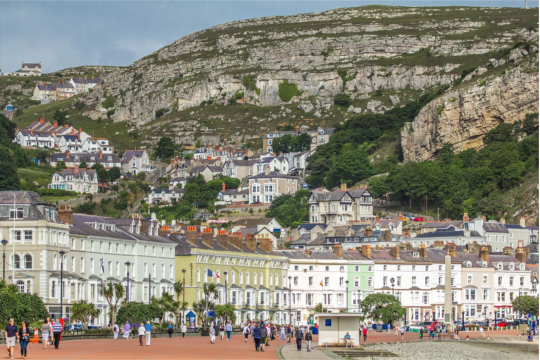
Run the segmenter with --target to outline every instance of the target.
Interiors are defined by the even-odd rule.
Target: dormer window
[[[482,267],[487,267],[488,263],[487,265],[487,262],[483,261],[485,262],[482,262]]]
[[[498,265],[498,270],[502,270],[503,266],[502,262],[501,264],[500,262]]]
[[[509,264],[509,270],[514,270],[514,264]]]
[[[23,219],[24,215],[24,211],[23,208],[17,208],[15,209],[10,209],[10,219]]]
[[[413,257],[419,257],[419,253],[417,252],[413,252]]]
[[[472,263],[469,261],[468,260],[466,265],[468,268],[472,267]]]

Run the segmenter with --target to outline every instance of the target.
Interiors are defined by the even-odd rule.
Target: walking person
[[[146,325],[144,325],[146,342],[146,346],[150,346],[151,338],[152,326],[148,320],[146,323]]]
[[[216,336],[216,331],[214,326],[210,326],[209,331],[210,339],[210,343],[213,344],[214,344]]]
[[[248,337],[250,333],[250,328],[248,324],[246,323],[243,329],[243,333],[245,337],[245,342],[249,341],[248,340]]]
[[[365,343],[367,341],[367,337],[368,331],[367,327],[364,327],[363,332],[363,337]]]
[[[173,332],[173,325],[171,324],[169,324],[167,329],[169,336],[169,338],[172,338]]]
[[[264,348],[266,344],[268,337],[268,330],[264,324],[265,323],[263,323],[260,328],[260,351],[263,352],[264,352]]]
[[[21,348],[21,357],[22,359],[26,359],[27,353],[27,348],[30,337],[30,335],[29,330],[27,326],[28,325],[24,320],[21,324],[21,328],[19,330],[19,340]]]
[[[60,340],[61,338],[62,326],[60,322],[55,319],[55,321],[52,326],[52,328],[54,339],[54,343],[55,349],[58,349]]]
[[[225,330],[227,334],[227,340],[230,341],[230,339],[232,331],[232,323],[231,325],[229,321],[228,320],[225,326]]]
[[[131,328],[130,324],[126,320],[126,324],[124,326],[124,331],[123,338],[127,339],[125,340],[129,340],[129,339]]]
[[[252,336],[254,340],[255,344],[256,351],[259,351],[259,349],[261,341],[261,332],[258,326],[258,324],[255,324],[252,330]]]
[[[306,333],[304,338],[306,343],[307,351],[307,352],[311,352],[311,349],[312,335],[311,331],[308,329]]]
[[[141,325],[141,326],[138,327],[138,334],[140,346],[143,346],[143,342],[145,337],[146,331],[145,332],[145,327]]]
[[[182,337],[184,338],[187,331],[187,327],[185,323],[184,323],[181,328]]]
[[[47,344],[49,340],[49,337],[51,329],[48,319],[47,318],[41,328],[42,332],[42,341],[45,349],[47,348]]]
[[[13,352],[15,347],[16,341],[19,336],[17,327],[14,323],[14,319],[10,317],[8,325],[6,325],[5,332],[5,337],[7,349],[9,356],[10,359],[13,359]]]
[[[286,333],[286,329],[284,325],[282,325],[280,330],[281,342],[283,343],[285,340]]]
[[[288,341],[288,343],[291,343],[292,334],[292,330],[290,325],[291,324],[287,325],[286,329]]]
[[[298,351],[301,351],[302,335],[302,333],[299,327],[295,332],[294,335],[296,340],[297,348]]]
[[[403,341],[404,337],[404,327],[402,326],[400,330],[401,334],[401,338]]]
[[[221,323],[219,328],[221,340],[223,340],[225,332],[225,327],[223,323]]]
[[[120,331],[119,327],[116,322],[115,322],[113,326],[113,336],[114,340],[117,340],[118,339],[119,331]]]
[[[419,335],[421,341],[423,339],[424,329],[422,328],[420,328]]]

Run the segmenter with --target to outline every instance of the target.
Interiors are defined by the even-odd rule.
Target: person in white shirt
[[[141,324],[138,328],[138,334],[139,338],[140,346],[143,346],[143,342],[145,338],[146,334],[146,332],[145,327]]]
[[[249,335],[250,333],[250,329],[248,324],[246,323],[243,329],[243,333],[245,337],[245,342],[249,341],[248,340]]]
[[[187,327],[185,323],[184,323],[181,328],[182,337],[185,337],[185,335],[187,331]]]

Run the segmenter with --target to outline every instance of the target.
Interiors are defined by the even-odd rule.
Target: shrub
[[[278,95],[282,102],[288,102],[296,95],[298,91],[298,87],[297,84],[293,83],[289,84],[287,80],[283,81],[285,82],[279,84]]]
[[[342,94],[337,94],[334,98],[334,104],[337,105],[345,107],[348,107],[351,103],[352,100],[349,95],[341,93]]]
[[[112,109],[107,111],[107,113],[106,113],[109,118],[110,116],[115,114],[115,110],[114,108]]]
[[[161,117],[166,113],[167,109],[163,108],[156,110],[155,113],[156,118],[160,118]]]
[[[115,104],[116,100],[113,96],[107,96],[105,100],[102,103],[102,107],[106,109],[112,108]]]

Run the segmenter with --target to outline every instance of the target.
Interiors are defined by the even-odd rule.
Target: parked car
[[[77,331],[84,330],[84,324],[73,324],[73,330]]]
[[[102,328],[102,326],[93,325],[89,325],[88,328],[88,330],[94,330]]]
[[[437,321],[427,321],[422,324],[423,326],[430,330],[437,329],[437,326],[441,324]]]
[[[418,222],[422,222],[425,220],[421,217],[417,217],[413,219],[413,221]]]

